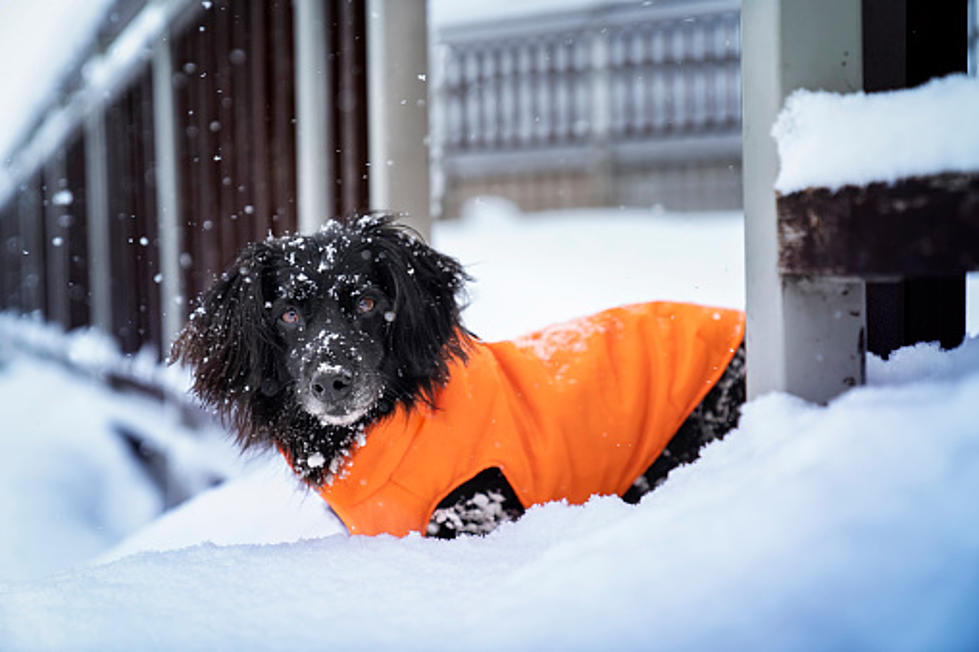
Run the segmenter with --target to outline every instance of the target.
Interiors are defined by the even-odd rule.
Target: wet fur
[[[393,224],[388,216],[372,215],[343,223],[332,221],[314,236],[302,237],[287,236],[247,245],[234,262],[199,299],[199,304],[171,349],[171,362],[182,361],[193,370],[193,391],[219,414],[233,430],[240,448],[275,446],[287,454],[299,476],[314,486],[325,481],[369,423],[391,411],[397,402],[411,407],[419,403],[432,404],[436,390],[447,380],[449,359],[465,357],[467,335],[460,322],[461,292],[468,277],[458,262],[429,248],[409,229]],[[287,345],[273,308],[285,300],[306,309],[332,294],[341,315],[351,318],[345,292],[356,293],[364,285],[379,289],[395,317],[361,325],[382,351],[377,371],[382,379],[381,394],[366,414],[352,425],[325,425],[299,406],[297,382],[287,363]],[[313,467],[306,462],[318,452],[327,462]],[[289,279],[305,278],[311,281],[288,284]],[[325,270],[322,261],[332,259]]]

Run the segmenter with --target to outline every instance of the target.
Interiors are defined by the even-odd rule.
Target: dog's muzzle
[[[323,425],[342,426],[353,425],[364,417],[374,405],[380,396],[380,384],[362,369],[358,369],[355,365],[339,364],[331,360],[310,363],[299,387],[300,405],[310,414],[316,417]]]
[[[324,403],[337,403],[345,401],[351,395],[354,385],[352,372],[339,366],[322,364],[317,370],[310,383],[309,390],[315,399]]]

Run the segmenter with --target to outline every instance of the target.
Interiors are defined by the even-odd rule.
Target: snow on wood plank
[[[843,95],[825,92],[797,91],[789,97],[772,130],[778,146],[780,169],[774,188],[783,195],[809,188],[823,187],[834,190],[847,186],[860,186],[875,182],[893,183],[910,177],[950,172],[979,172],[979,79],[954,75],[932,81],[914,89],[868,94],[862,92]]]

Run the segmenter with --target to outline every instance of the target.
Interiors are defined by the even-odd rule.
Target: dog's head
[[[173,347],[170,361],[181,360],[192,368],[195,392],[233,424],[240,445],[275,444],[289,451],[294,463],[319,452],[328,463],[349,444],[356,432],[400,403],[410,409],[420,402],[432,404],[438,387],[447,380],[449,359],[464,356],[467,336],[461,325],[459,296],[467,277],[458,261],[434,251],[408,229],[393,224],[389,217],[372,215],[345,223],[330,221],[314,236],[285,236],[248,245],[202,298]]]

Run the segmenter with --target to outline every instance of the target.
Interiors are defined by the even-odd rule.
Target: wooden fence
[[[248,241],[299,230],[297,136],[298,53],[323,53],[321,62],[312,61],[325,103],[314,108],[328,116],[322,155],[327,175],[315,181],[325,191],[324,214],[310,217],[312,226],[325,218],[369,208],[367,141],[366,49],[366,0],[216,0],[207,3],[183,0],[119,0],[87,59],[97,61],[96,81],[84,82],[75,70],[57,111],[15,151],[14,184],[0,191],[0,309],[38,316],[69,329],[93,324],[112,334],[126,353],[148,348],[161,357],[196,296]],[[297,9],[301,1],[324,27],[312,33],[313,44],[296,37]],[[120,55],[116,42],[142,43]]]

